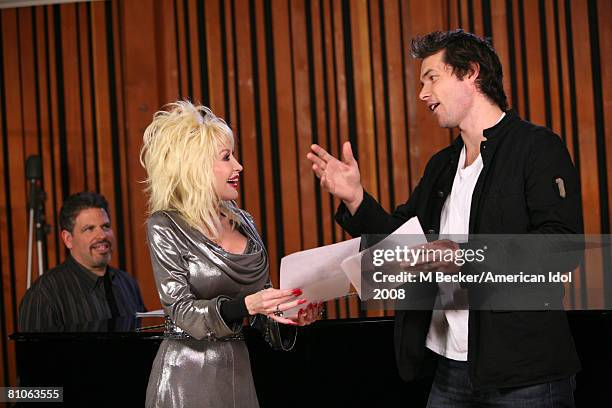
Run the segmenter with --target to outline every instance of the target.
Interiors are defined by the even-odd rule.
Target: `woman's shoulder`
[[[173,210],[160,210],[154,212],[150,214],[146,221],[147,229],[149,230],[157,228],[170,228],[177,227],[183,224],[182,218],[178,212]]]
[[[168,210],[162,210],[151,213],[146,222],[146,233],[149,242],[159,242],[163,241],[167,242],[172,242],[177,245],[180,243],[184,243],[190,240],[193,233],[178,211]]]
[[[163,210],[159,210],[150,214],[146,221],[147,225],[155,225],[167,223],[171,221],[173,217],[169,214],[173,211]]]

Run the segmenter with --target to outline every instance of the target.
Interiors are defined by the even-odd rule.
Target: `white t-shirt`
[[[450,359],[461,361],[467,361],[468,344],[468,323],[469,315],[467,290],[461,288],[458,283],[443,283],[439,285],[440,299],[445,310],[434,310],[426,341],[426,347],[438,354]],[[441,212],[440,229],[440,239],[450,239],[456,242],[464,241],[469,233],[469,225],[472,196],[476,184],[483,167],[483,163],[481,155],[469,166],[465,168],[466,150],[465,144],[461,152],[451,192],[446,201]],[[504,112],[497,123],[504,118]]]

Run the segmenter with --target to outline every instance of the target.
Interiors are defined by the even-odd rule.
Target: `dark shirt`
[[[111,312],[112,299],[107,299],[105,288],[105,277],[97,275],[81,265],[69,255],[66,261],[41,276],[26,293],[20,305],[19,322],[19,328],[22,332],[51,330],[57,328],[83,323],[103,320],[115,317],[132,317],[137,312],[146,311],[137,282],[127,272],[108,266],[106,273],[110,278],[110,285],[116,306],[116,313]]]
[[[246,317],[249,317],[249,313],[245,303],[245,298],[239,298],[237,299],[228,300],[220,302],[220,313],[224,321],[228,323],[238,322],[242,320]]]

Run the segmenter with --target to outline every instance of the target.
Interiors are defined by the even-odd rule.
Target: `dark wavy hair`
[[[110,218],[107,199],[100,194],[93,192],[80,192],[70,196],[66,199],[61,207],[59,221],[61,230],[66,230],[72,233],[75,224],[76,218],[81,211],[91,208],[97,208],[104,209],[109,217]]]
[[[501,63],[497,54],[489,41],[460,29],[449,31],[436,31],[423,36],[416,36],[411,43],[411,55],[415,58],[424,59],[444,49],[443,62],[451,66],[455,75],[461,80],[470,70],[470,64],[477,63],[480,69],[476,83],[479,90],[504,111],[508,109],[507,98],[503,86],[503,76]]]

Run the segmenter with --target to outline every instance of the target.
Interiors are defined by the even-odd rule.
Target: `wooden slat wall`
[[[612,63],[612,2],[605,0],[407,0],[147,0],[139,1],[108,1],[0,10],[0,273],[0,384],[16,384],[13,346],[5,339],[15,329],[18,305],[26,287],[27,221],[25,161],[29,154],[41,154],[47,198],[45,212],[53,231],[47,236],[46,267],[55,265],[66,257],[57,228],[57,213],[65,196],[83,189],[97,190],[109,198],[118,247],[113,262],[138,278],[148,309],[159,308],[149,261],[144,232],[146,198],[142,192],[143,171],[138,162],[142,133],[154,112],[166,103],[184,97],[207,105],[230,123],[237,136],[237,151],[245,167],[240,203],[254,215],[270,252],[272,280],[277,285],[279,259],[286,254],[347,238],[332,219],[337,201],[321,193],[304,156],[312,142],[320,143],[338,156],[343,141],[350,140],[359,159],[365,186],[388,209],[405,201],[419,179],[429,156],[449,143],[454,132],[439,128],[423,104],[418,102],[420,63],[409,58],[410,38],[437,29],[461,28],[491,37],[506,70],[504,80],[511,103],[524,118],[550,127],[564,140],[580,169],[587,233],[610,233],[609,178],[612,157],[612,75],[607,67]],[[610,253],[585,261],[590,273],[580,273],[581,288],[596,284],[610,286],[612,282],[598,271],[610,264]],[[356,317],[361,313],[354,297],[329,303],[328,318]],[[574,293],[573,301],[585,303],[585,293]]]

